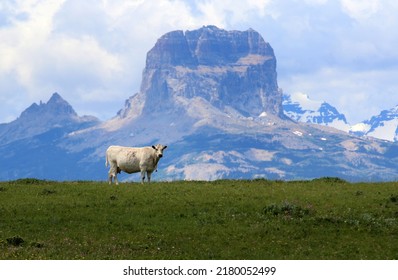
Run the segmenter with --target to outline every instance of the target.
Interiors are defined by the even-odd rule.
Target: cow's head
[[[160,158],[163,156],[163,150],[164,150],[168,147],[160,144],[158,144],[154,146],[151,147],[156,151],[156,155],[159,159]]]

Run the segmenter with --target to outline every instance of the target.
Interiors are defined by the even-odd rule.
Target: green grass
[[[325,178],[320,180],[287,182],[261,180],[245,181],[223,180],[211,182],[160,182],[142,186],[136,183],[126,183],[114,186],[99,182],[51,182],[29,179],[0,183],[0,259],[398,259],[398,183],[362,183],[352,184],[333,178]]]

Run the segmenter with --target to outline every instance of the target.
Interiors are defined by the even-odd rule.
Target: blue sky
[[[285,93],[303,92],[309,95],[311,99],[327,101],[344,113],[352,125],[382,111],[398,105],[398,21],[398,0],[260,0],[222,1],[200,0],[194,1],[136,0],[2,0],[0,6],[0,123],[12,121],[27,107],[34,102],[47,101],[53,92],[57,92],[69,102],[80,115],[90,114],[105,120],[115,116],[116,112],[123,107],[124,101],[139,90],[147,52],[161,35],[172,30],[190,30],[199,28],[204,25],[213,25],[230,30],[246,30],[250,28],[257,30],[274,49],[277,59],[278,83]]]

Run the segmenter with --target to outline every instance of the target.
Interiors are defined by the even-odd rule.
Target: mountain
[[[209,26],[193,31],[173,31],[162,36],[148,53],[140,91],[126,102],[125,108],[118,113],[118,119],[138,120],[143,117],[160,115],[177,117],[178,123],[173,118],[169,123],[179,124],[182,115],[193,124],[206,118],[218,113],[220,118],[227,118],[231,116],[248,117],[257,117],[265,111],[277,116],[284,116],[281,104],[282,96],[278,89],[276,78],[276,59],[272,48],[258,33],[251,29],[244,32],[237,31],[229,32],[213,26]],[[189,127],[189,123],[183,123],[183,130]]]
[[[350,130],[350,126],[347,122],[345,116],[339,112],[336,108],[326,102],[311,100],[308,95],[298,92],[291,95],[283,95],[283,109],[285,114],[295,121],[300,122],[318,124],[333,127],[340,130],[347,132]]]
[[[276,59],[272,48],[257,32],[251,29],[244,31],[226,31],[213,26],[207,26],[193,31],[172,31],[162,36],[148,53],[141,83],[140,91],[126,100],[125,105],[114,118],[94,128],[76,134],[72,140],[81,137],[94,138],[100,148],[97,155],[102,154],[105,147],[115,142],[121,145],[146,145],[152,142],[174,142],[194,133],[198,129],[206,126],[229,131],[237,131],[246,126],[247,120],[267,114],[276,118],[285,118],[282,108],[282,95],[278,88],[276,77]],[[108,133],[113,133],[108,142],[99,136]],[[78,149],[89,148],[81,140]]]
[[[374,137],[380,139],[391,141],[398,141],[398,105],[388,110],[381,111],[379,115],[374,116],[367,120],[355,125],[351,128],[351,132],[357,135],[363,136],[364,135]]]
[[[283,109],[285,114],[294,121],[308,123],[318,124],[336,128],[343,131],[348,132],[353,135],[362,137],[364,136],[368,136],[383,140],[395,142],[398,141],[398,105],[388,110],[383,110],[378,115],[373,116],[369,119],[354,125],[348,124],[344,115],[341,113],[334,107],[328,103],[310,99],[309,96],[303,93],[298,92],[291,95],[283,95]]]
[[[57,125],[48,122],[45,129],[25,139],[9,131],[8,140],[0,143],[0,154],[8,163],[0,171],[0,180],[6,180],[23,177],[32,177],[62,180],[107,180],[107,170],[104,166],[104,153],[109,145],[143,146],[158,143],[169,145],[158,166],[158,172],[153,175],[153,180],[210,180],[224,178],[308,179],[325,176],[340,177],[351,181],[367,180],[391,180],[396,178],[398,146],[393,143],[353,136],[332,127],[308,123],[295,122],[283,113],[282,92],[277,85],[276,58],[273,50],[258,32],[251,29],[244,31],[227,31],[211,25],[192,31],[172,31],[160,37],[152,49],[148,52],[140,90],[126,100],[124,107],[110,120],[73,129],[64,122]],[[138,180],[138,174],[121,174],[121,180]],[[331,107],[322,106],[329,115],[339,115]],[[319,113],[325,123],[334,123],[331,119]],[[57,103],[61,110],[63,103]]]
[[[70,104],[61,97],[58,93],[54,93],[46,104],[41,102],[39,104],[33,103],[32,105],[22,112],[20,116],[16,120],[6,124],[0,124],[0,146],[17,140],[29,138],[46,132],[55,128],[62,127],[64,130],[69,132],[98,124],[100,122],[97,118],[90,116],[78,116]]]

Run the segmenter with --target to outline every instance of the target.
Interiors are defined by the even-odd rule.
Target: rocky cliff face
[[[276,59],[272,48],[257,32],[251,29],[244,31],[226,31],[213,26],[208,26],[192,31],[173,31],[162,36],[148,53],[141,86],[140,92],[125,105],[132,110],[122,110],[120,116],[137,116],[142,113],[146,115],[161,111],[168,111],[172,112],[181,107],[186,108],[185,103],[201,100],[201,105],[205,103],[224,112],[233,112],[248,117],[256,117],[264,112],[278,116],[283,116],[282,103],[282,96],[278,89],[276,67]],[[197,115],[187,113],[195,119]],[[191,111],[196,111],[193,107]]]

